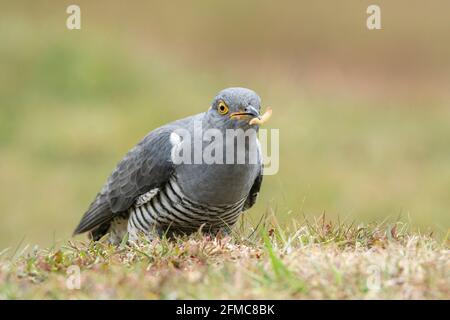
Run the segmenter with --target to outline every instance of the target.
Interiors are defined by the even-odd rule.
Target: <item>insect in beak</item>
[[[262,125],[267,122],[270,118],[272,114],[272,108],[268,107],[263,115],[259,117],[252,118],[249,122],[250,125]]]

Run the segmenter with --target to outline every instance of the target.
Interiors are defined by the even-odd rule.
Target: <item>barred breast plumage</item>
[[[129,211],[128,230],[131,238],[134,238],[141,232],[146,235],[156,232],[160,234],[167,231],[181,233],[189,233],[195,231],[201,227],[205,230],[215,232],[221,229],[227,229],[232,227],[237,221],[245,203],[246,197],[233,204],[223,205],[211,205],[199,203],[185,196],[177,180],[176,176],[172,176],[164,187],[158,190],[154,189],[139,198],[134,205]],[[148,201],[142,201],[144,197]]]

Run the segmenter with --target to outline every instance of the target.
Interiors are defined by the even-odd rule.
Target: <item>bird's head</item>
[[[252,121],[252,119],[260,119],[260,107],[261,99],[255,92],[249,89],[237,87],[229,88],[220,91],[214,99],[210,108],[207,113],[207,115],[209,122],[213,127],[221,129],[235,129],[240,128],[245,130],[254,127],[256,130],[259,125],[259,121]]]

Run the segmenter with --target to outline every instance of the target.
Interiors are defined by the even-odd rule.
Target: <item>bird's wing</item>
[[[82,233],[92,230],[109,221],[114,217],[130,208],[133,204],[136,198],[152,189],[157,188],[167,182],[174,168],[173,164],[170,157],[171,151],[170,135],[174,128],[173,126],[164,126],[151,132],[137,145],[131,150],[117,166],[100,192],[92,203],[75,230],[74,234]]]
[[[258,152],[258,156],[260,167],[259,171],[251,188],[248,196],[245,202],[243,207],[243,211],[250,209],[255,203],[260,190],[263,178],[263,162],[261,148],[259,141],[260,140],[257,140]]]
[[[245,211],[251,208],[255,203],[260,190],[263,178],[262,170],[261,170],[254,182],[252,187],[246,200],[243,207],[243,211]]]

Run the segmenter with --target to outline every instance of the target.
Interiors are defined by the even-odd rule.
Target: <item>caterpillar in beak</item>
[[[254,118],[249,121],[249,124],[252,125],[261,125],[267,122],[270,118],[272,114],[272,108],[268,107],[265,113],[259,118]]]

